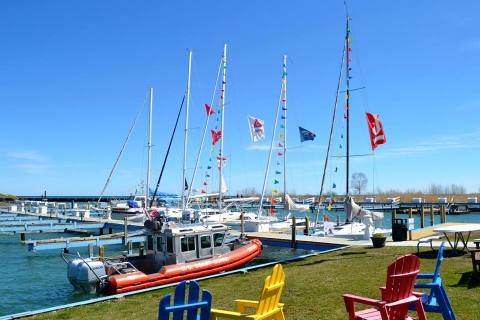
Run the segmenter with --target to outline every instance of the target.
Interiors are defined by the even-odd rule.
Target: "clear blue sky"
[[[245,187],[261,188],[267,152],[251,145],[246,117],[249,113],[264,119],[269,139],[280,85],[283,53],[290,55],[288,75],[289,121],[289,145],[299,146],[298,125],[316,132],[317,139],[289,153],[289,190],[301,193],[318,193],[345,27],[343,1],[95,1],[80,1],[3,1],[0,6],[0,100],[2,115],[0,130],[0,191],[18,194],[40,194],[45,189],[51,194],[99,194],[136,111],[142,104],[149,87],[155,87],[153,175],[156,180],[186,81],[187,47],[193,50],[191,126],[189,169],[193,166],[204,116],[203,103],[209,101],[223,43],[229,43],[225,143],[226,153],[230,158],[225,177],[233,194]],[[387,134],[387,144],[378,148],[375,157],[375,186],[384,189],[424,188],[432,182],[463,184],[470,191],[478,191],[480,185],[477,160],[480,155],[480,130],[478,125],[480,104],[478,87],[480,44],[477,21],[480,4],[476,1],[352,1],[348,3],[352,21],[352,87],[367,86],[366,90],[351,95],[352,153],[369,153],[369,143],[364,111],[379,113]],[[107,193],[114,194],[132,192],[145,173],[146,116],[145,112]],[[162,186],[162,191],[179,192],[181,179],[182,143],[179,135],[175,142]],[[366,172],[372,189],[372,156],[352,160],[352,172]],[[327,184],[334,182],[343,189],[343,165],[339,165],[339,173],[334,175],[330,167]],[[333,150],[338,150],[339,121]]]

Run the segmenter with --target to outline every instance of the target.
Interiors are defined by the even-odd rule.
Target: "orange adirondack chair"
[[[418,317],[419,320],[426,320],[426,316],[420,298],[413,294],[413,290],[416,277],[420,269],[420,262],[419,258],[413,255],[406,255],[396,259],[387,269],[387,273],[386,286],[381,288],[380,287],[382,300],[377,300],[348,294],[344,294],[343,296],[347,311],[349,314],[349,320],[398,320],[415,319],[408,316],[408,307],[410,303],[415,303]],[[364,310],[355,311],[355,303],[369,305],[375,307]]]

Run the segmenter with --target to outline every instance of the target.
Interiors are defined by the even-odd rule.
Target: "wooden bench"
[[[432,236],[426,237],[418,239],[417,248],[417,253],[421,252],[420,251],[419,246],[420,248],[420,244],[427,243],[429,243],[432,250],[432,251],[434,250],[433,248],[432,241],[434,240],[438,240],[443,236],[439,235],[434,235]]]

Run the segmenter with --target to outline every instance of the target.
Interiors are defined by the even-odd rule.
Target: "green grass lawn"
[[[281,301],[285,303],[285,315],[287,319],[348,319],[341,294],[350,293],[375,298],[379,297],[378,287],[385,284],[386,268],[398,255],[415,252],[416,248],[397,248],[390,247],[381,249],[361,248],[354,248],[321,255],[284,265],[286,276],[286,284]],[[173,287],[165,290],[161,290],[108,302],[68,309],[35,317],[33,319],[157,319],[158,301],[165,293],[173,291]],[[450,257],[447,249],[441,274],[458,320],[473,320],[480,319],[480,280],[472,274],[470,255]],[[213,305],[217,308],[232,309],[234,298],[257,299],[265,277],[269,274],[272,268],[264,268],[244,274],[239,274],[202,281],[201,287],[209,289],[213,295]],[[422,272],[432,272],[437,252],[425,251],[420,254]],[[438,314],[428,314],[428,319],[443,319]]]

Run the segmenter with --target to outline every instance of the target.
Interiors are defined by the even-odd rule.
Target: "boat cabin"
[[[184,263],[200,260],[207,259],[227,253],[231,250],[230,246],[225,244],[225,240],[228,227],[221,224],[214,224],[206,226],[193,224],[178,226],[174,223],[168,223],[158,230],[145,229],[145,246],[148,268],[150,272],[157,272],[165,265]]]

